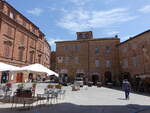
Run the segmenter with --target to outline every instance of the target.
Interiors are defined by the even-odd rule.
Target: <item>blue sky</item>
[[[146,30],[150,29],[150,0],[7,0],[10,4],[23,14],[41,29],[41,31],[45,34],[47,39],[51,45],[53,51],[54,49],[55,51],[55,46],[54,42],[56,41],[69,40],[75,40],[76,38],[76,32],[83,31],[93,31],[93,34],[95,38],[112,37],[116,35],[116,34],[120,37],[121,41],[123,41]]]

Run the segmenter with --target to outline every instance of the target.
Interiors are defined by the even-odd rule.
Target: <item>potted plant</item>
[[[48,86],[47,84],[47,88],[53,88],[53,86],[49,84]]]
[[[32,86],[32,88],[35,88],[36,87],[36,83],[33,83]]]

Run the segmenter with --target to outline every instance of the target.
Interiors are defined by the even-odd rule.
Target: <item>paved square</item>
[[[130,100],[125,100],[124,97],[124,92],[121,91],[108,88],[100,87],[102,88],[92,87],[84,88],[84,87],[79,91],[71,91],[71,87],[65,87],[66,91],[65,99],[63,100],[59,100],[58,104],[57,104],[50,106],[46,106],[35,108],[34,108],[31,110],[25,110],[21,111],[21,113],[150,113],[150,110],[148,111],[143,111],[148,108],[150,109],[150,98],[149,96],[145,96],[131,93],[130,96]],[[13,113],[20,112],[20,111],[17,110],[3,109],[4,105],[5,107],[8,106],[8,107],[11,105],[4,104],[0,104],[0,113]]]

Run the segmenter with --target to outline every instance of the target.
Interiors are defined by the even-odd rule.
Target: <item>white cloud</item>
[[[43,9],[37,8],[35,8],[31,10],[26,11],[28,12],[28,13],[36,16],[40,16],[41,13],[43,13]]]
[[[89,2],[91,0],[68,0],[71,2],[76,5],[81,6],[82,6]]]
[[[51,11],[60,11],[64,13],[67,13],[69,11],[64,8],[59,8],[53,7],[49,7],[47,8]]]
[[[53,51],[57,50],[56,49],[56,47],[55,42],[58,41],[64,41],[62,39],[58,38],[49,38],[48,43],[50,44],[52,52]],[[47,39],[48,39],[48,38],[47,37]]]
[[[100,28],[107,27],[112,24],[124,22],[135,19],[137,17],[133,16],[130,16],[127,9],[123,8],[118,8],[106,11],[91,11],[83,10],[82,8],[78,8],[78,10],[74,10],[67,13],[64,13],[64,17],[60,19],[57,23],[60,27],[67,29],[74,32],[84,30],[88,30],[90,28]]]
[[[150,5],[147,5],[142,8],[138,10],[141,12],[144,13],[150,13]]]
[[[110,4],[116,2],[116,0],[105,0],[105,4],[109,5]]]
[[[58,38],[50,38],[49,41],[48,41],[51,46],[55,45],[55,42],[58,41],[62,41],[62,39]]]

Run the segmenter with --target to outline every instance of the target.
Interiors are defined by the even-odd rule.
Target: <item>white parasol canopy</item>
[[[20,69],[21,68],[11,65],[0,62],[0,71],[15,71]]]
[[[59,75],[55,72],[47,68],[40,64],[31,64],[33,65],[29,65],[21,68],[20,71],[24,71],[24,70],[36,72],[43,72],[48,74],[49,75],[54,75],[58,77]]]

